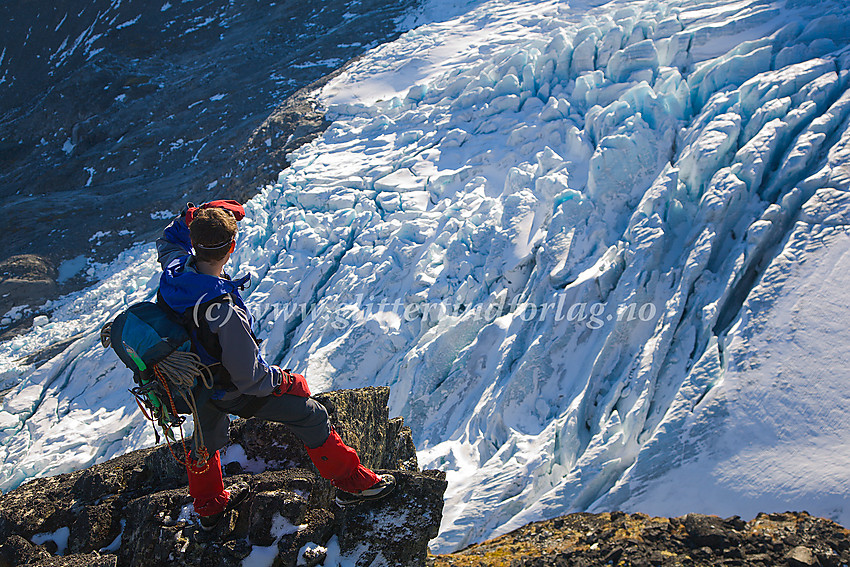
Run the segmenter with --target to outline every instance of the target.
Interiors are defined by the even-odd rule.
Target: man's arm
[[[234,385],[243,395],[262,396],[271,395],[282,383],[282,373],[280,368],[268,364],[263,358],[251,332],[247,314],[227,299],[212,306],[200,316],[206,317],[211,330],[218,335],[221,351],[221,363],[230,375]]]
[[[163,232],[162,236],[156,241],[156,245],[158,256],[158,260],[164,270],[168,264],[175,259],[192,253],[191,241],[188,226],[185,221],[185,212],[180,215],[169,224]]]

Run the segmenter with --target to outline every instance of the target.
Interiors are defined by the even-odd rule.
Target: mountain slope
[[[607,3],[507,2],[471,2],[457,17],[422,26],[369,53],[324,87],[322,96],[334,121],[324,135],[290,155],[292,166],[248,204],[233,267],[255,275],[248,296],[268,358],[305,372],[314,391],[367,384],[392,386],[390,409],[413,428],[422,466],[446,470],[449,485],[442,529],[433,549],[446,552],[537,520],[575,511],[619,508],[672,516],[692,511],[733,515],[798,507],[848,523],[845,399],[848,395],[843,335],[845,226],[850,63],[847,7],[840,2],[692,1]],[[1,346],[5,383],[15,385],[4,400],[0,486],[13,486],[31,476],[64,471],[149,442],[149,435],[117,385],[127,374],[97,345],[93,328],[129,303],[153,296],[157,270],[149,247],[139,246],[104,271],[103,284],[60,303],[49,324]],[[14,359],[76,332],[85,334],[62,354],[37,368],[16,366]]]
[[[0,194],[7,209],[27,216],[24,223],[15,215],[4,215],[0,222],[5,237],[0,245],[0,271],[9,256],[36,253],[62,269],[58,280],[65,292],[92,284],[85,276],[86,264],[110,261],[129,245],[154,239],[160,211],[185,204],[188,194],[199,201],[221,192],[253,196],[257,186],[271,179],[287,165],[280,150],[303,134],[291,128],[257,130],[283,99],[376,45],[400,35],[399,20],[408,16],[417,3],[373,0],[263,3],[249,0],[207,0],[188,2],[147,2],[136,0],[57,1],[52,3],[18,2],[0,4]],[[1,296],[0,309],[12,308]]]

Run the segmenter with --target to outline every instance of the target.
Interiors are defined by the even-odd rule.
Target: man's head
[[[220,208],[198,209],[189,227],[190,236],[196,259],[203,262],[214,263],[222,260],[234,249],[237,230],[237,221],[230,212]]]

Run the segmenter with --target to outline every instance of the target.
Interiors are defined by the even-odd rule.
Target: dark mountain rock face
[[[419,0],[337,0],[260,2],[253,0],[199,0],[195,1],[93,0],[86,2],[55,1],[0,3],[0,193],[4,206],[0,262],[19,254],[34,254],[58,267],[62,261],[82,255],[105,262],[133,243],[151,241],[164,220],[150,216],[157,211],[177,211],[189,199],[246,198],[286,166],[285,153],[316,135],[326,124],[307,93],[286,99],[373,46],[398,36],[398,19]],[[66,273],[58,292],[85,284],[85,272]],[[0,302],[2,312],[18,303],[7,298]],[[44,302],[45,293],[32,296]]]
[[[341,554],[356,558],[356,565],[424,565],[428,540],[436,536],[443,512],[444,472],[418,470],[409,428],[404,427],[401,418],[387,419],[388,388],[367,388],[360,390],[332,392],[318,397],[328,408],[341,437],[357,449],[364,463],[376,470],[391,470],[398,481],[395,492],[382,500],[339,509],[333,502],[334,490],[328,482],[320,478],[299,441],[283,425],[257,420],[239,420],[233,424],[227,454],[239,454],[252,473],[236,460],[225,466],[225,485],[245,480],[252,488],[249,498],[210,534],[200,531],[186,487],[186,471],[174,459],[166,446],[132,452],[83,471],[33,480],[0,498],[0,567],[24,565],[61,566],[84,565],[137,566],[194,565],[239,566],[255,545],[274,550],[274,565],[319,564],[326,556],[329,544],[337,545]]]

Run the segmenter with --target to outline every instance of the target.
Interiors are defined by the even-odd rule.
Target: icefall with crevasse
[[[804,509],[850,525],[850,331],[847,324],[850,301],[850,7],[840,0],[589,2],[430,1],[420,10],[418,27],[361,58],[324,88],[321,97],[334,121],[322,137],[291,155],[292,166],[247,204],[232,270],[255,275],[247,297],[268,359],[306,373],[314,391],[370,385],[392,386],[391,410],[413,428],[422,466],[446,470],[449,482],[443,525],[433,550],[448,551],[536,520],[574,511],[620,509],[666,515],[701,512],[725,515]],[[99,284],[54,303],[49,321],[0,346],[0,379],[7,391],[0,413],[0,487],[7,490],[30,478],[79,468],[152,443],[153,434],[128,395],[129,372],[97,342],[98,328],[128,304],[154,297],[158,275],[152,244],[129,249],[113,265],[97,267]],[[42,347],[64,340],[70,345],[46,363],[26,364]]]

